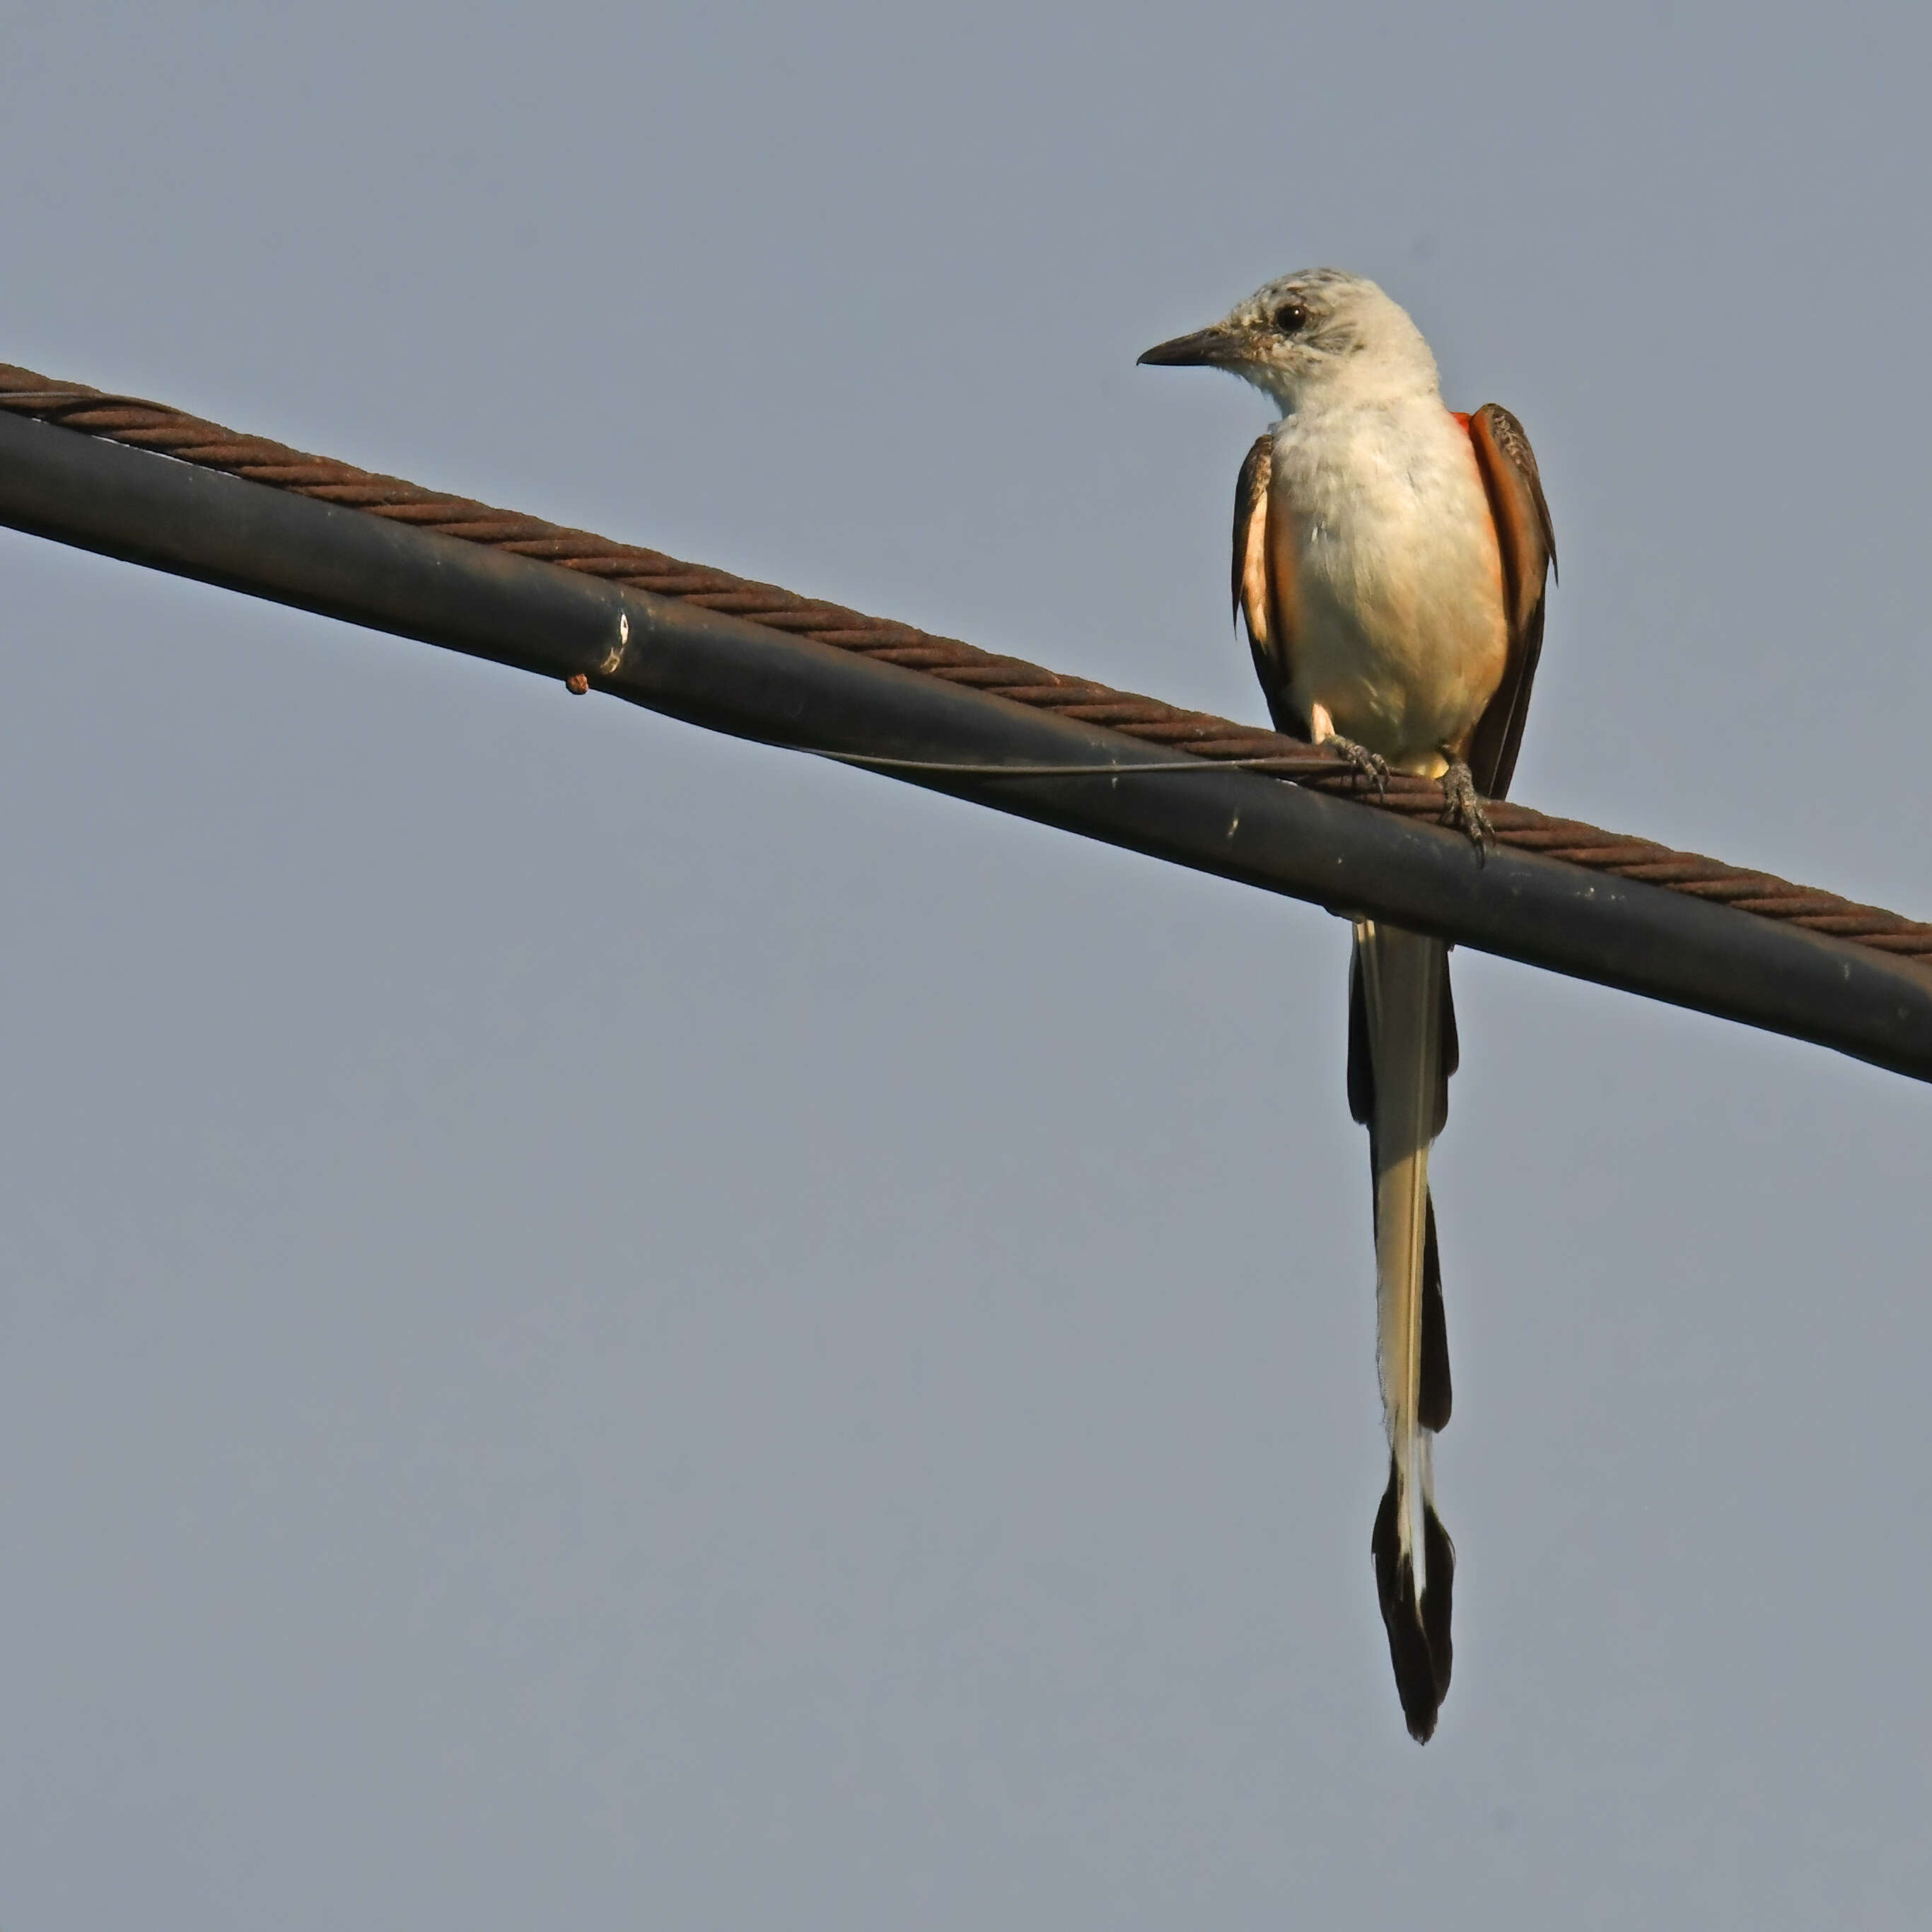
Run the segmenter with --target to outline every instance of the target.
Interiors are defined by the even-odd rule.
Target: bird
[[[1270,280],[1211,326],[1156,344],[1141,364],[1223,369],[1257,388],[1280,412],[1240,466],[1234,522],[1231,591],[1276,730],[1334,749],[1378,782],[1393,771],[1441,781],[1446,819],[1471,836],[1479,862],[1493,834],[1484,802],[1504,797],[1516,764],[1544,632],[1546,586],[1556,566],[1553,529],[1535,458],[1517,418],[1497,404],[1455,413],[1442,400],[1435,356],[1408,313],[1372,280],[1322,268]],[[1450,1416],[1452,1390],[1428,1150],[1443,1127],[1459,1050],[1445,943],[1367,916],[1353,916],[1346,1088],[1352,1118],[1368,1129],[1376,1278],[1378,1368],[1390,1463],[1370,1541],[1378,1596],[1406,1729],[1419,1743],[1432,1736],[1450,1679],[1455,1548],[1436,1506],[1432,1448]]]

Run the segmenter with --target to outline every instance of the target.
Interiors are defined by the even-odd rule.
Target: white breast
[[[1394,768],[1436,777],[1459,754],[1503,676],[1508,650],[1502,565],[1492,514],[1466,433],[1436,399],[1417,398],[1388,404],[1304,410],[1282,422],[1274,434],[1270,522],[1272,544],[1293,546],[1276,578],[1296,586],[1291,694],[1304,718],[1322,705],[1340,733],[1383,755]]]

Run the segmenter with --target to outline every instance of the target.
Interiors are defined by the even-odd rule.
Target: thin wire
[[[789,746],[819,758],[867,769],[926,772],[964,777],[1010,778],[1114,777],[1149,774],[1209,773],[1235,770],[1273,770],[1360,778],[1373,782],[1346,761],[1315,754],[1303,757],[1285,754],[1221,760],[1191,758],[1181,760],[1128,764],[1012,765],[914,760],[829,751],[812,747]]]
[[[1133,764],[977,764],[837,752],[809,747],[790,747],[831,761],[866,769],[976,778],[1036,778],[1198,773],[1240,770],[1324,776],[1366,777],[1344,760],[1312,754],[1304,755],[1286,754],[1212,760],[1196,758]],[[97,406],[106,404],[154,408],[173,413],[168,406],[152,404],[142,398],[70,389],[0,391],[0,407],[16,404],[42,406],[72,402]]]

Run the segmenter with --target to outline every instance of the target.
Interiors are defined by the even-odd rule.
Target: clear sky
[[[434,652],[0,533],[0,1918],[10,1928],[891,1928],[1916,1926],[1932,1874],[1932,1424],[1925,1407],[1932,1095],[1828,1054],[1460,953],[1463,1065],[1436,1168],[1458,1406],[1438,1478],[1460,1555],[1455,1687],[1426,1751],[1403,1733],[1373,1599],[1367,1533],[1382,1483],[1365,1150],[1342,1103],[1344,928],[1317,911]],[[1226,378],[1135,370],[1134,356],[1289,268],[1332,262],[1383,280],[1436,344],[1451,404],[1514,409],[1541,457],[1564,564],[1516,788],[1525,800],[1927,914],[1926,611],[1930,26],[1905,6],[507,6],[14,4],[0,62],[0,356],[1187,702],[1261,716],[1224,588],[1233,471],[1265,411]]]

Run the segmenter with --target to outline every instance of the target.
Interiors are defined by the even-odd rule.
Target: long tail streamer
[[[1432,1462],[1433,1436],[1450,1419],[1451,1391],[1436,1227],[1426,1174],[1429,1147],[1447,1118],[1447,1084],[1457,1054],[1444,944],[1378,922],[1356,922],[1352,975],[1348,1084],[1352,1113],[1369,1129],[1375,1217],[1379,1373],[1390,1455],[1390,1477],[1372,1534],[1372,1552],[1397,1688],[1410,1733],[1420,1742],[1431,1736],[1450,1682],[1454,1549],[1435,1507]]]

